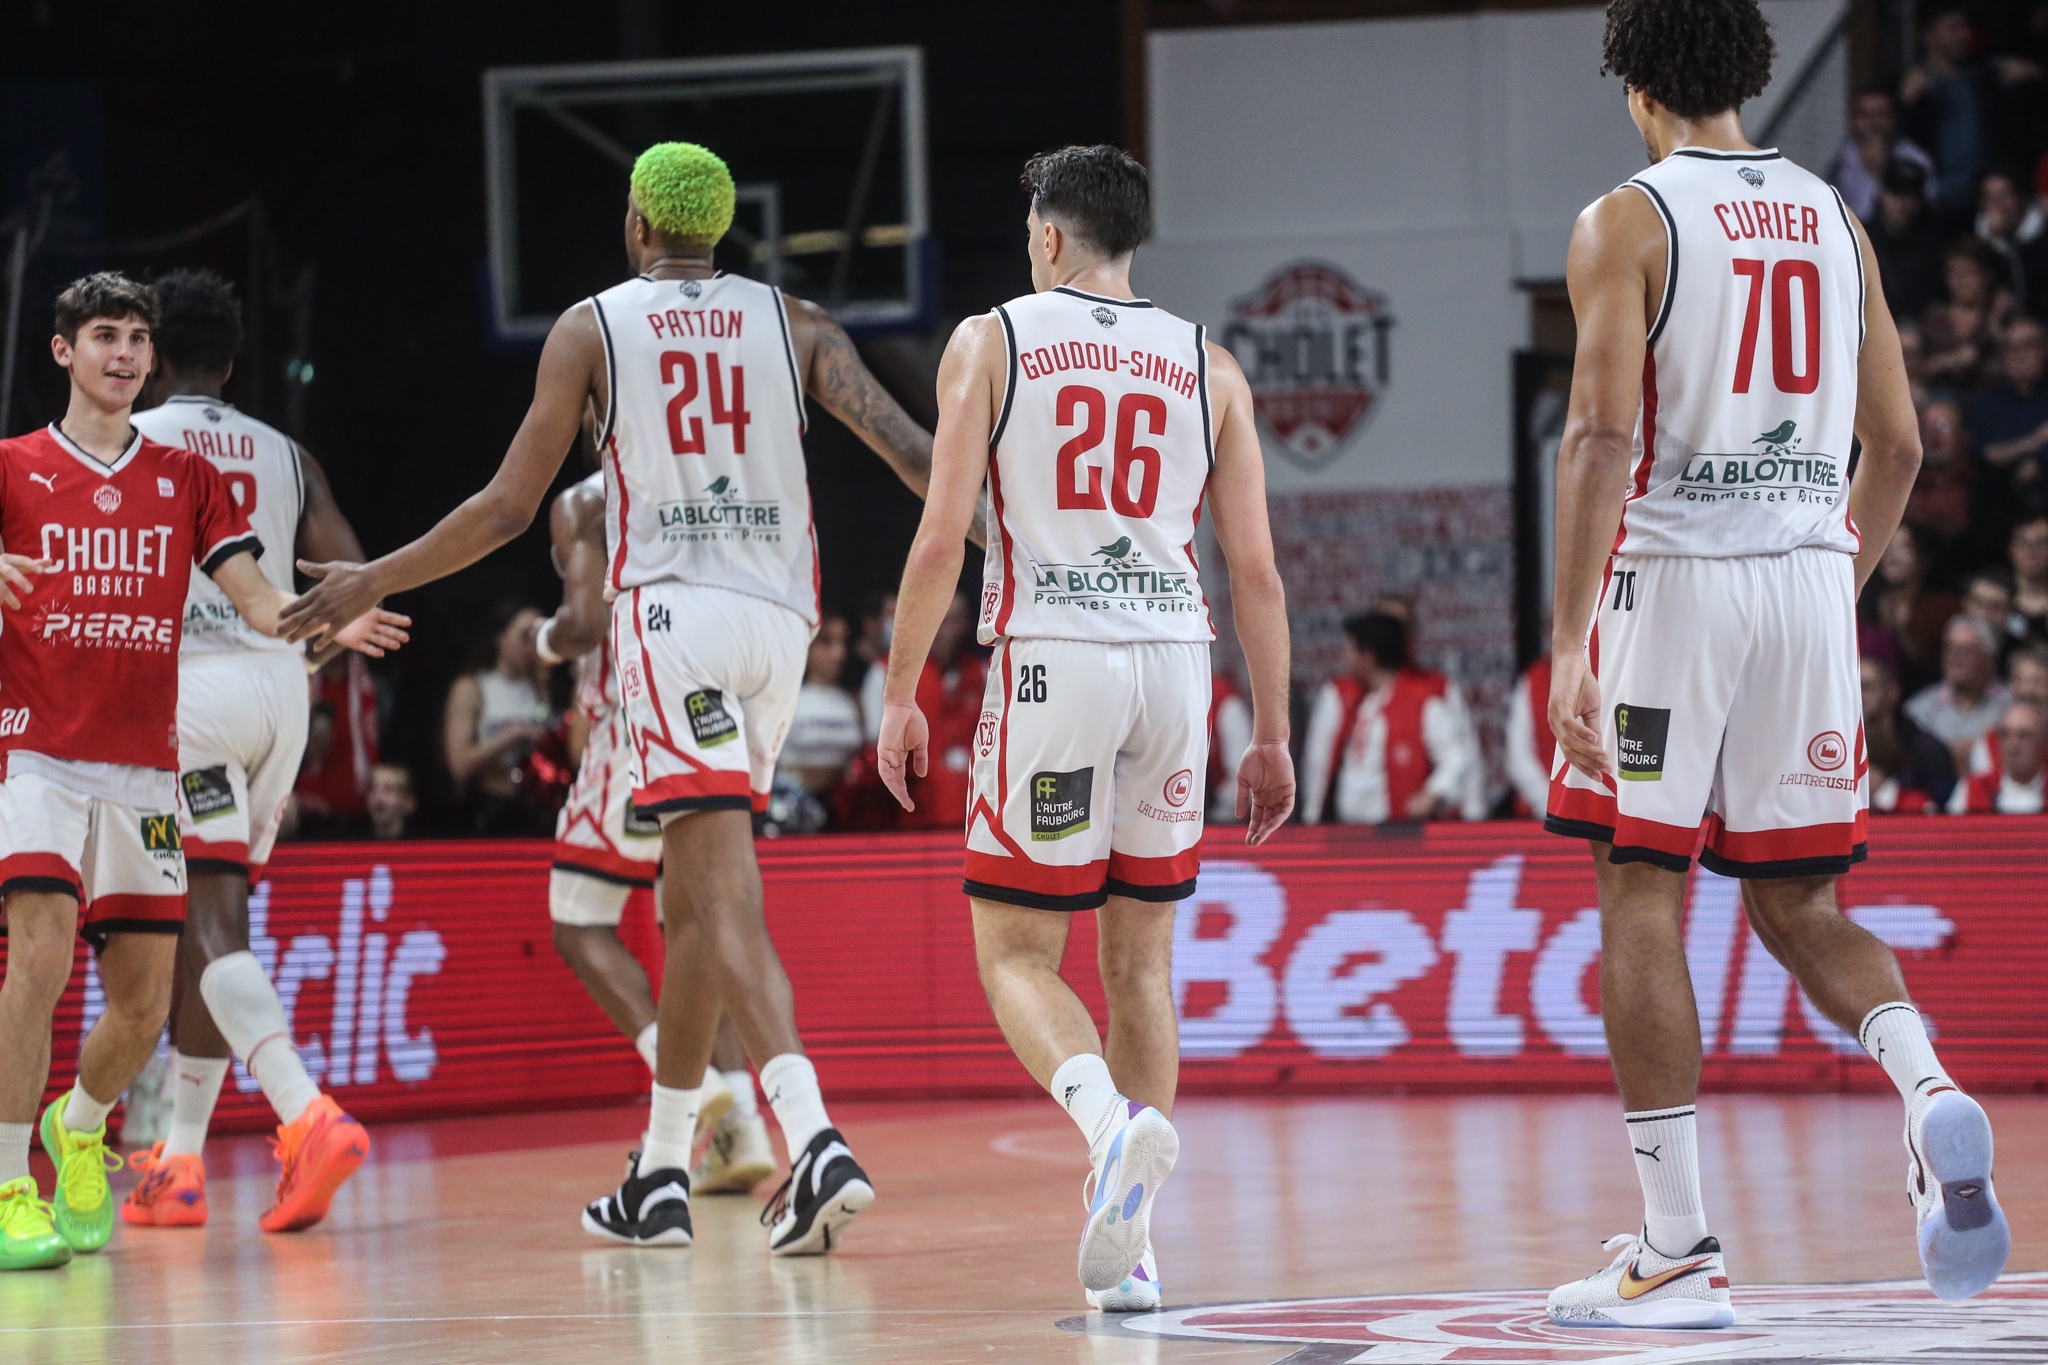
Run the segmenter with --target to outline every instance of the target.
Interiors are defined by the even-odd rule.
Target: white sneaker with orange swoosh
[[[1729,1283],[1719,1242],[1711,1236],[1702,1239],[1685,1257],[1663,1257],[1638,1234],[1622,1234],[1603,1242],[1603,1249],[1617,1253],[1607,1269],[1554,1290],[1546,1303],[1549,1318],[1560,1325],[1582,1327],[1677,1328],[1721,1328],[1737,1321],[1730,1299]]]

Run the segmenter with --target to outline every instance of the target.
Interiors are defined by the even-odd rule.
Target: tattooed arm
[[[923,499],[928,493],[932,461],[932,436],[916,423],[869,371],[848,335],[822,306],[785,295],[792,336],[807,395],[839,419],[883,459],[909,489]],[[977,515],[968,536],[977,546],[983,543],[983,518]]]

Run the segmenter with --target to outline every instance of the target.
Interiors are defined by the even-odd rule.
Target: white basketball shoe
[[[1547,1311],[1552,1322],[1571,1327],[1716,1328],[1731,1326],[1736,1321],[1720,1244],[1714,1237],[1703,1238],[1686,1257],[1663,1257],[1638,1234],[1622,1234],[1603,1242],[1603,1249],[1618,1252],[1606,1270],[1554,1290],[1548,1298]]]
[[[1113,1288],[1101,1291],[1087,1290],[1085,1296],[1089,1309],[1107,1313],[1137,1313],[1158,1311],[1162,1304],[1162,1295],[1154,1253],[1148,1241],[1139,1263],[1126,1278]]]
[[[1100,1292],[1116,1288],[1139,1267],[1149,1242],[1149,1214],[1158,1190],[1178,1159],[1178,1135],[1162,1113],[1137,1101],[1119,1100],[1122,1111],[1114,1117],[1100,1159],[1091,1169],[1092,1193],[1078,1257],[1078,1275],[1085,1289]]]
[[[1916,1093],[1908,1109],[1905,1142],[1911,1158],[1908,1171],[1909,1192],[1918,1216],[1917,1240],[1925,1278],[1937,1298],[1969,1299],[1989,1286],[2003,1270],[2010,1250],[2011,1230],[1992,1190],[1993,1136],[1987,1115],[1977,1102],[1945,1081]]]

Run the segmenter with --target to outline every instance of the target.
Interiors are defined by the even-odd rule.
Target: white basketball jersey
[[[305,499],[297,446],[290,437],[217,399],[180,395],[151,410],[132,414],[131,424],[146,437],[203,456],[222,473],[264,548],[257,562],[267,582],[288,593],[293,591],[296,538]],[[186,601],[181,653],[233,650],[298,652],[300,647],[255,631],[211,578],[194,565]]]
[[[609,594],[663,580],[732,589],[786,605],[814,625],[819,621],[818,570],[803,446],[806,413],[781,291],[742,277],[722,273],[704,280],[656,280],[643,276],[616,286],[591,299],[605,337],[610,403],[599,437],[606,477]]]
[[[1632,472],[1617,549],[1620,553],[1712,557],[1777,554],[1810,545],[1855,554],[1861,540],[1849,516],[1848,474],[1864,321],[1864,281],[1859,244],[1840,196],[1827,183],[1773,151],[1738,153],[1682,148],[1626,183],[1647,195],[1665,223],[1669,262],[1661,306],[1651,328]]]
[[[1110,299],[1063,287],[1017,299],[995,309],[1009,349],[1006,387],[991,443],[986,567],[979,635],[984,644],[1002,637],[1107,641],[1208,641],[1214,638],[1192,542],[1214,457],[1204,329],[1143,301]]]
[[[576,661],[577,688],[574,705],[592,722],[601,722],[617,707],[619,700],[616,675],[612,665],[608,631],[603,641]],[[600,470],[583,480],[576,486],[603,497],[605,493],[605,474]]]

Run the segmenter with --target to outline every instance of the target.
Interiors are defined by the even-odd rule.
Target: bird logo
[[[1796,429],[1796,423],[1788,419],[1772,430],[1761,435],[1751,443],[1755,444],[1782,445],[1790,442]]]
[[[736,491],[732,489],[732,480],[730,476],[721,476],[706,488],[705,492],[715,499],[723,500],[738,496]]]
[[[1133,567],[1141,557],[1132,552],[1133,541],[1129,536],[1123,536],[1110,544],[1097,549],[1094,553],[1104,556],[1107,564],[1120,569]]]

